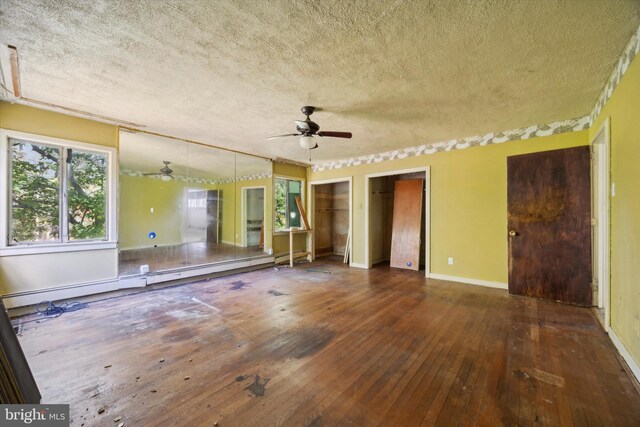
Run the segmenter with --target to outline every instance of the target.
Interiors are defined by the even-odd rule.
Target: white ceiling
[[[148,130],[257,154],[307,161],[307,152],[299,148],[297,138],[265,141],[266,136],[294,132],[293,119],[301,119],[300,106],[313,105],[323,108],[311,117],[325,130],[353,131],[352,140],[322,138],[318,149],[311,152],[312,163],[357,156],[587,115],[624,47],[640,23],[640,2],[636,0],[521,0],[413,1],[215,0],[168,1],[152,0],[2,0],[0,7],[0,42],[18,47],[23,96],[144,125]]]

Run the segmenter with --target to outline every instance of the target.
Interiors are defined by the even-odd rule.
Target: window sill
[[[0,257],[10,256],[29,255],[53,253],[74,252],[90,251],[94,250],[117,249],[117,242],[105,241],[103,242],[71,243],[61,244],[46,244],[30,245],[10,246],[0,248]]]

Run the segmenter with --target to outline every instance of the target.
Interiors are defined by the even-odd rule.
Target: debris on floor
[[[113,367],[112,366],[110,363],[109,365],[106,365],[104,366],[105,370],[107,368]]]
[[[192,377],[189,376],[186,376],[185,375],[184,380],[188,380]]]
[[[97,412],[99,413],[97,414],[101,414],[105,412],[105,408],[104,407],[100,407],[102,408],[99,408]]]
[[[289,294],[283,293],[279,291],[275,290],[269,290],[268,293],[274,296],[278,296],[291,295]]]
[[[160,359],[159,362],[161,363],[165,361],[165,358],[164,357]]]
[[[123,417],[119,416],[113,419],[114,424],[115,423],[119,422],[119,420],[120,422],[122,418]]]
[[[313,268],[309,268],[305,270],[309,272],[314,272],[327,274],[331,274],[331,272],[326,270],[324,270]]]

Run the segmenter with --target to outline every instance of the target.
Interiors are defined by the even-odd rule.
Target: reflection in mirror
[[[119,272],[121,276],[175,269],[267,255],[271,253],[271,215],[265,203],[271,195],[271,162],[267,160],[193,143],[141,133],[122,131],[120,138],[120,191]]]

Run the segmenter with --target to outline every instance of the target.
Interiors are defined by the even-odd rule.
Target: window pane
[[[275,178],[275,183],[275,224],[276,230],[281,230],[287,228],[287,184],[287,180]]]
[[[288,195],[289,205],[289,221],[290,227],[301,227],[301,222],[300,213],[295,200],[296,197],[301,197],[301,182],[290,180],[289,183],[289,191]]]
[[[11,149],[11,188],[10,243],[59,241],[59,222],[60,212],[59,208],[60,192],[60,149],[18,140],[10,139]]]
[[[69,240],[106,239],[106,189],[107,167],[107,155],[67,149],[67,156],[68,172],[67,177],[69,236]]]

